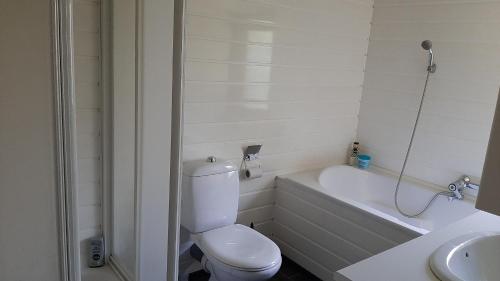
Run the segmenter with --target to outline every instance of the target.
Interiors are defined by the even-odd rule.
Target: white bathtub
[[[333,280],[333,272],[364,259],[472,214],[476,211],[471,201],[449,201],[446,197],[439,197],[430,208],[419,218],[410,219],[400,215],[394,207],[393,194],[396,183],[396,178],[380,172],[362,170],[344,165],[328,167],[322,170],[282,176],[277,179],[277,195],[275,213],[275,239],[285,254],[324,280]],[[401,186],[399,201],[401,207],[409,212],[413,212],[424,206],[427,201],[438,190],[419,184],[404,182]]]

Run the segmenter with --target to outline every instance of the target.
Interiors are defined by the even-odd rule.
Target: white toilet
[[[191,237],[195,244],[200,248],[204,255],[201,261],[203,268],[211,274],[210,281],[261,281],[269,279],[276,274],[282,263],[280,250],[274,242],[258,232],[246,226],[235,224],[238,209],[239,189],[239,179],[238,168],[232,163],[228,161],[216,161],[215,157],[210,157],[205,161],[196,161],[184,163],[183,176],[182,213],[181,224],[191,233]]]

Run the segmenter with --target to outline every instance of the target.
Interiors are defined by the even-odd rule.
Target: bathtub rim
[[[382,222],[391,222],[397,227],[405,231],[410,231],[420,235],[424,235],[436,229],[427,229],[410,224],[395,217],[390,214],[383,212],[365,204],[351,199],[344,196],[333,196],[327,192],[319,182],[319,175],[325,170],[332,167],[343,166],[367,172],[389,177],[394,177],[393,173],[388,172],[385,169],[374,166],[367,170],[360,169],[344,164],[339,165],[330,165],[322,168],[306,171],[293,173],[277,176],[277,187],[278,185],[278,181],[284,181],[290,183],[298,184],[303,187],[313,191],[317,195],[326,197],[329,200],[335,203],[358,210]],[[443,188],[436,185],[428,184],[418,180],[413,180],[409,177],[408,181],[416,184],[420,187],[435,192],[443,191]],[[467,203],[474,205],[473,201],[469,197],[464,199]]]

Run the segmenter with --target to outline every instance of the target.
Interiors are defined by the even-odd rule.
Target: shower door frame
[[[76,113],[74,83],[73,26],[73,0],[51,0],[52,26],[52,55],[54,79],[54,113],[56,152],[56,163],[57,211],[60,275],[62,281],[81,281],[80,256],[80,247],[78,231],[78,218],[77,209],[78,205],[77,182],[78,175],[76,157],[77,148],[76,143]]]
[[[182,157],[182,75],[183,62],[182,57],[184,15],[184,0],[137,0],[137,31],[136,52],[137,68],[138,130],[137,134],[138,142],[137,199],[138,211],[136,225],[137,272],[136,281],[147,281],[164,275],[169,280],[177,275],[180,220],[180,181]],[[74,0],[51,0],[54,73],[54,101],[56,132],[56,141],[58,214],[60,270],[61,281],[81,281],[80,245],[78,226],[78,198],[77,185],[78,181],[76,131],[76,117],[73,24],[73,10]],[[165,125],[167,121],[171,126],[163,129],[161,137],[165,138],[168,130],[171,144],[158,154],[152,154],[148,147],[159,147],[161,139],[151,134],[152,126]],[[169,168],[165,177],[165,171],[151,173],[146,169],[156,164]],[[103,223],[109,224],[109,214],[105,210]],[[152,264],[157,264],[156,271],[146,270],[145,265],[150,269]],[[158,36],[162,37],[160,43],[167,47],[163,49],[158,47]],[[104,233],[109,236],[109,226],[103,226]],[[159,77],[144,76],[153,73],[162,73]],[[142,177],[145,168],[149,177]],[[164,106],[164,110],[159,111],[158,105]],[[169,154],[168,160],[160,157]],[[106,142],[105,146],[109,149],[110,144]],[[151,214],[157,219],[152,221]],[[107,84],[103,92],[109,89]],[[105,197],[110,195],[105,192]]]

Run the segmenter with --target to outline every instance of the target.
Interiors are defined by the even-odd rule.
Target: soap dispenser
[[[354,142],[352,146],[352,149],[351,154],[349,158],[349,165],[352,166],[356,166],[357,164],[357,160],[359,152],[359,142]]]

